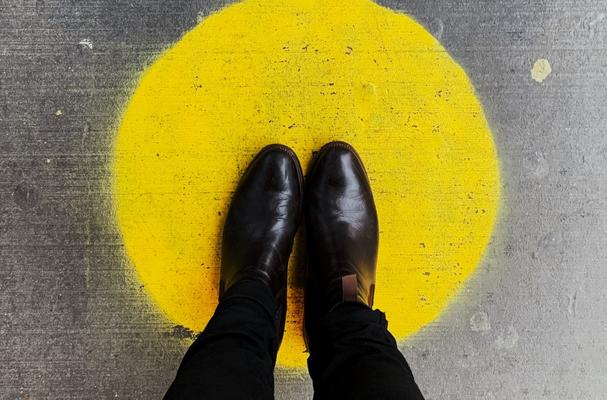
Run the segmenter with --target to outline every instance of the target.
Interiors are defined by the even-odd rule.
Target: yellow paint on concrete
[[[392,333],[401,340],[437,318],[475,269],[487,245],[496,216],[499,194],[498,166],[493,139],[467,76],[439,43],[414,20],[365,0],[245,0],[204,19],[146,70],[124,114],[116,141],[113,169],[116,212],[125,247],[143,285],[170,320],[199,332],[215,309],[218,283],[220,238],[224,214],[239,177],[256,152],[266,144],[277,142],[292,146],[305,166],[319,146],[336,139],[348,141],[358,149],[367,167],[378,206],[381,230],[376,305],[387,313]],[[287,328],[278,360],[282,366],[304,367],[306,356],[301,330],[302,296],[301,274],[291,274]],[[290,265],[302,265],[300,259]]]
[[[532,79],[539,83],[541,83],[551,74],[552,70],[550,63],[547,59],[538,59],[534,64],[531,73]]]

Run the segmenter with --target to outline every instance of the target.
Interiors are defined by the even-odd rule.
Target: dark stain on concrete
[[[40,194],[38,189],[31,182],[23,181],[16,186],[13,192],[13,198],[16,204],[23,210],[27,210],[32,208],[36,206],[40,201]]]
[[[188,328],[181,325],[174,325],[171,331],[163,333],[165,337],[172,337],[182,339],[193,339],[197,336],[196,335],[193,331]]]

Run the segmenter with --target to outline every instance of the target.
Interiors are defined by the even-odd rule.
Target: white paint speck
[[[63,114],[63,110],[59,109],[55,112],[56,117],[57,116],[62,116]]]
[[[91,40],[87,38],[80,40],[79,45],[86,47],[90,49],[93,49],[93,44]]]
[[[598,13],[596,17],[588,24],[591,26],[592,26],[603,21],[606,17],[606,14],[601,12],[602,13]]]
[[[541,179],[545,178],[549,175],[550,171],[550,166],[548,161],[545,156],[542,152],[537,151],[535,152],[528,153],[523,156],[524,162],[523,166],[527,176],[537,179]]]
[[[483,396],[480,398],[483,400],[496,400],[496,399],[495,395],[491,392],[485,392]]]
[[[475,332],[486,332],[491,330],[491,325],[487,313],[482,311],[476,313],[471,316],[470,321],[470,329]]]
[[[576,311],[576,310],[577,291],[573,292],[573,293],[568,296],[568,303],[567,310],[570,315],[574,315],[575,317]]]
[[[507,330],[503,335],[499,335],[495,341],[495,345],[498,349],[503,350],[512,350],[517,344],[519,340],[519,334],[513,326],[509,326]]]
[[[550,63],[547,59],[538,59],[534,64],[531,71],[531,75],[532,79],[539,83],[541,83],[551,74],[552,70]]]
[[[204,12],[201,11],[197,13],[196,19],[197,23],[198,23],[202,22],[205,17],[205,16]]]
[[[47,158],[46,161],[47,164],[50,164],[51,163],[51,159]]]
[[[436,18],[432,20],[431,20],[429,24],[429,28],[433,35],[436,39],[441,40],[444,32],[444,24],[441,18]]]

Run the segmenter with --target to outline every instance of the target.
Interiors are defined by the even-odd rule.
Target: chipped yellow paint
[[[334,139],[349,141],[358,149],[367,167],[378,206],[381,232],[376,305],[387,313],[392,333],[401,340],[436,319],[476,267],[487,245],[496,216],[499,194],[498,164],[492,136],[468,78],[439,43],[414,20],[365,0],[247,0],[226,8],[202,21],[146,70],[125,111],[115,143],[114,188],[117,217],[127,252],[143,285],[171,321],[197,331],[204,327],[216,306],[221,228],[230,197],[244,168],[260,148],[275,141],[291,146],[306,166],[314,150]],[[304,367],[306,357],[301,329],[302,303],[301,273],[291,273],[288,321],[278,363],[284,366]],[[301,265],[300,259],[290,265]]]
[[[534,64],[532,68],[531,73],[532,79],[539,83],[541,83],[551,74],[552,70],[550,63],[547,59],[538,59]]]

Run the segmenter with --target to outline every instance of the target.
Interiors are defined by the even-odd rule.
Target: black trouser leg
[[[398,349],[395,339],[387,330],[387,322],[384,314],[377,310],[372,310],[363,304],[355,303],[345,303],[339,305],[325,316],[319,327],[320,331],[315,335],[318,339],[310,350],[308,362],[309,371],[314,383],[315,399],[375,399],[424,400],[414,379],[412,373],[406,361]]]
[[[176,378],[163,399],[165,400],[216,399],[272,399],[274,390],[273,369],[278,348],[278,328],[281,313],[277,308],[270,289],[263,283],[251,280],[244,280],[237,283],[226,292],[209,323],[187,352],[177,373]]]

